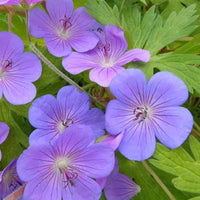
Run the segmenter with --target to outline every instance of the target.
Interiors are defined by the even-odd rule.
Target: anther
[[[62,24],[64,30],[65,30],[69,29],[72,25],[71,20],[70,22],[71,18],[69,17],[68,19],[65,15],[64,19],[61,19],[59,20]]]
[[[138,107],[133,110],[134,117],[133,121],[134,119],[136,122],[136,119],[139,123],[143,121],[147,118],[147,113],[148,115],[147,110],[147,108],[145,107]]]
[[[12,60],[5,60],[5,61],[2,66],[2,70],[3,72],[7,70],[8,68],[12,68],[13,64]]]
[[[73,120],[71,119],[67,119],[65,122],[63,119],[62,124],[63,126],[68,127],[72,124],[73,124]]]

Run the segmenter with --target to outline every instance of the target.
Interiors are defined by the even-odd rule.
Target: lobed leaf
[[[190,144],[190,148],[193,154],[194,158],[185,150],[181,147],[177,149],[171,150],[158,143],[157,146],[156,152],[153,157],[150,161],[151,164],[160,169],[175,176],[172,180],[173,185],[178,189],[182,191],[194,193],[200,193],[200,164],[199,160],[200,156],[200,142],[192,136],[190,136],[189,140]]]

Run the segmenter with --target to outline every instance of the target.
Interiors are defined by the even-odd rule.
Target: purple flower
[[[61,200],[62,197],[65,200],[98,200],[101,195],[101,187],[93,179],[105,177],[109,175],[113,169],[114,165],[114,151],[107,144],[99,143],[94,145],[94,139],[90,129],[86,126],[74,126],[67,129],[53,144],[33,145],[23,152],[18,161],[17,166],[17,170],[20,178],[28,183],[25,189],[24,195],[24,199],[35,200]]]
[[[9,133],[9,129],[8,125],[2,122],[0,122],[0,144],[2,144],[6,139]],[[0,161],[2,157],[1,151],[0,149]]]
[[[119,173],[119,169],[118,160],[116,156],[115,161],[115,166],[111,174],[106,178],[98,179],[97,181],[101,187],[103,189],[107,200],[129,200],[133,197],[139,192],[140,192],[140,187],[136,184],[127,176],[121,173]]]
[[[23,185],[24,183],[25,182],[21,181],[17,174],[16,168],[16,164],[17,160],[15,159],[13,159],[11,163],[1,172],[0,177],[0,199],[2,199],[6,197]]]
[[[21,5],[22,0],[0,0],[0,5]],[[43,1],[44,0],[25,0],[28,5],[31,6],[36,3]]]
[[[35,143],[42,142],[47,142],[51,141],[55,139],[66,129],[70,126],[79,124],[83,124],[91,127],[93,131],[94,136],[97,137],[104,135],[105,121],[104,117],[104,113],[99,109],[95,108],[90,109],[91,102],[88,95],[84,93],[79,92],[74,86],[66,86],[59,90],[57,95],[57,99],[51,95],[46,95],[35,100],[30,108],[29,113],[29,120],[32,125],[37,128],[31,135],[29,141],[31,145]]]
[[[124,131],[121,132],[121,133],[117,135],[111,136],[104,138],[101,142],[108,144],[115,152],[118,148],[124,135]]]
[[[36,8],[30,11],[30,32],[34,37],[39,38],[44,38],[47,47],[50,53],[58,57],[66,56],[70,54],[72,50],[72,48],[79,52],[84,52],[94,48],[99,40],[97,36],[93,32],[89,30],[96,21],[87,13],[83,7],[76,9],[73,13],[73,4],[72,0],[47,0],[46,5],[49,15],[40,9]]]
[[[166,146],[173,149],[179,147],[184,142],[191,132],[193,124],[193,118],[190,112],[185,108],[179,106],[188,99],[188,91],[184,82],[170,72],[158,72],[152,77],[148,83],[145,76],[141,70],[133,69],[128,69],[121,73],[111,82],[110,89],[112,93],[116,96],[117,100],[110,101],[107,107],[106,114],[106,127],[110,134],[115,135],[124,130],[125,130],[124,136],[119,147],[119,151],[126,157],[131,160],[137,160],[139,161],[144,160],[152,156],[156,147],[156,138]]]
[[[0,0],[0,5],[3,5],[7,3],[8,2],[10,1],[8,0]]]
[[[36,81],[40,77],[42,68],[40,60],[34,54],[29,52],[23,53],[24,47],[22,40],[16,35],[12,33],[6,32],[0,32],[0,39],[1,43],[0,48],[0,99],[4,93],[5,98],[12,104],[16,105],[25,104],[33,100],[36,94],[36,89],[32,82]]]
[[[132,198],[134,196],[140,191],[140,187],[131,180],[130,178],[123,174],[119,173],[119,166],[117,157],[115,157],[115,166],[111,174],[107,177],[102,178],[97,180],[98,183],[104,191],[107,200],[128,200]],[[110,136],[102,140],[101,143],[105,143],[113,149],[113,151],[116,151],[118,148],[124,135],[124,131],[121,132],[121,133],[115,136]]]
[[[100,40],[95,49],[84,53],[80,53],[74,52],[69,56],[63,59],[63,65],[66,70],[72,74],[78,74],[88,69],[92,69],[89,74],[90,80],[99,84],[104,87],[108,87],[112,79],[120,72],[124,70],[122,66],[126,64],[131,61],[141,61],[148,62],[150,58],[150,54],[149,51],[140,49],[133,49],[125,53],[127,48],[127,44],[126,40],[124,36],[124,32],[119,28],[113,25],[107,25],[104,31],[101,27],[97,28],[96,34],[98,33]]]

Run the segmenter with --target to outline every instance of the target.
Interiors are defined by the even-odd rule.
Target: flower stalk
[[[170,199],[171,200],[176,200],[176,199],[173,195],[168,189],[162,181],[150,167],[147,163],[146,161],[142,161],[143,166],[145,167],[148,172],[152,175],[155,180],[160,186],[168,196]]]
[[[75,86],[80,92],[84,92],[88,93],[86,91],[75,82],[67,76],[56,67],[52,62],[48,60],[36,46],[32,43],[30,43],[30,47],[35,54],[52,70],[59,76],[65,80],[65,81],[71,85]],[[89,94],[88,94],[92,100],[94,102],[104,108],[107,107],[102,103],[100,102],[95,98]]]

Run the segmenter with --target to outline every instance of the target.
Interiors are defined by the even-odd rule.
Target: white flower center
[[[56,168],[59,169],[63,169],[67,168],[69,163],[69,159],[65,157],[63,158],[57,158],[55,165]]]
[[[107,61],[106,62],[106,58],[104,62],[102,62],[101,66],[105,68],[113,67],[115,63],[112,61],[111,60]]]
[[[72,26],[71,19],[70,17],[64,16],[64,18],[59,20],[60,24],[62,28],[59,29],[57,33],[59,37],[64,38],[62,39],[66,39],[70,37],[70,33],[68,29]]]
[[[59,29],[57,33],[59,37],[60,37],[64,39],[66,39],[70,37],[70,34],[68,30]]]
[[[66,129],[67,128],[71,125],[73,124],[73,120],[72,119],[68,119],[66,120],[61,120],[58,125],[57,127],[60,131],[60,133],[64,132]]]

